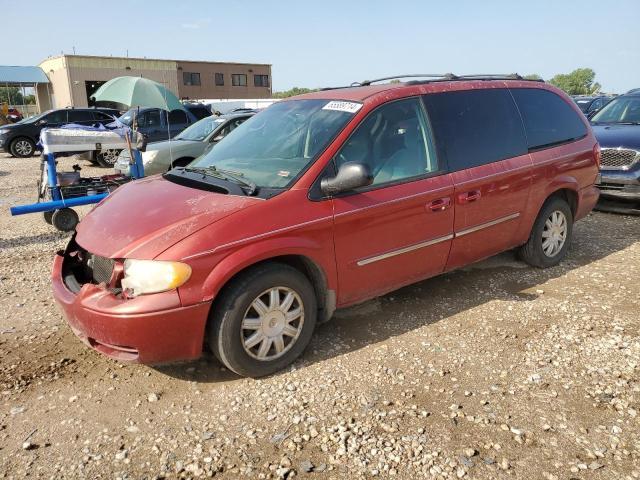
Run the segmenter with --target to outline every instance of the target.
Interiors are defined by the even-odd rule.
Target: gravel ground
[[[548,270],[532,269],[516,261],[511,253],[423,282],[337,314],[333,321],[319,327],[305,355],[289,370],[262,380],[240,379],[207,355],[197,362],[161,368],[119,364],[85,348],[68,329],[50,294],[49,274],[53,252],[65,245],[68,235],[55,232],[38,214],[10,218],[8,206],[33,200],[39,159],[22,160],[1,156],[0,169],[0,478],[189,478],[214,476],[224,478],[415,478],[640,479],[640,315],[640,218],[594,213],[576,225],[574,246],[564,264]],[[102,170],[84,166],[84,175]],[[60,163],[67,168],[75,161],[68,158]]]

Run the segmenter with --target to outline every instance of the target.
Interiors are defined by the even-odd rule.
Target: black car
[[[601,109],[610,101],[611,101],[611,97],[601,95],[597,96],[579,96],[573,97],[574,102],[577,104],[580,109],[587,117],[594,114]]]
[[[0,127],[0,149],[17,157],[31,157],[36,150],[41,130],[46,127],[58,127],[70,123],[74,123],[87,125],[106,124],[112,122],[120,113],[114,109],[92,108],[77,108],[72,109],[64,109],[50,110],[36,116],[25,119],[17,123]]]
[[[616,210],[639,212],[640,196],[640,92],[617,97],[591,118],[594,133],[601,147],[601,177],[599,185],[605,208]]]

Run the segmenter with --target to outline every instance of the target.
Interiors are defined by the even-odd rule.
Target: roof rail
[[[370,80],[365,80],[361,82],[353,82],[350,86],[336,87],[325,87],[320,89],[321,91],[345,88],[350,88],[354,87],[367,86],[377,82],[407,78],[421,78],[425,80],[412,80],[405,83],[409,85],[413,85],[432,82],[447,81],[482,80],[524,80],[529,81],[544,82],[544,79],[526,79],[517,73],[505,74],[476,74],[458,75],[451,73],[443,74],[417,74],[397,75]]]
[[[452,80],[458,77],[450,72],[445,74],[415,74],[397,75],[386,77],[370,80],[365,80],[361,82],[353,82],[350,86],[368,86],[374,83],[383,81],[399,79],[406,78],[426,78],[441,79],[445,80],[450,79]]]

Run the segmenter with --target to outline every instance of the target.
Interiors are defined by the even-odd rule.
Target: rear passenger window
[[[524,122],[530,150],[540,149],[557,145],[584,137],[587,133],[586,127],[578,114],[558,95],[547,90],[539,89],[512,89],[511,91],[518,106]]]
[[[430,117],[439,155],[447,160],[450,170],[457,171],[505,159],[522,155],[527,153],[526,139],[521,119],[512,97],[507,89],[485,89],[477,90],[449,92],[425,95],[424,99]]]

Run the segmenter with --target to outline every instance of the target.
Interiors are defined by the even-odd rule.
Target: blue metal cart
[[[144,177],[144,171],[139,147],[145,142],[131,142],[128,131],[115,132],[111,130],[62,128],[60,129],[44,129],[41,135],[42,154],[41,165],[41,176],[38,185],[38,198],[36,203],[11,207],[10,211],[13,216],[31,213],[42,212],[46,221],[61,231],[73,231],[80,220],[73,207],[98,203],[116,188],[132,179]],[[118,175],[108,175],[97,177],[80,177],[79,173],[80,167],[76,165],[73,172],[57,172],[56,154],[93,151],[99,151],[105,149],[130,149],[132,161],[130,176]]]

